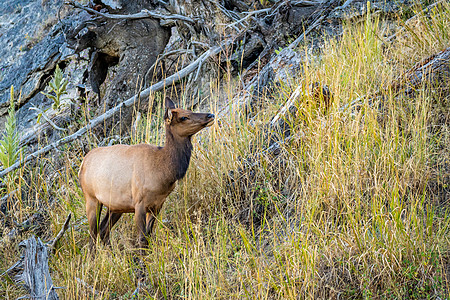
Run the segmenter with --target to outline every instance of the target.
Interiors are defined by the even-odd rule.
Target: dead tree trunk
[[[19,282],[23,282],[24,286],[30,291],[30,299],[49,299],[54,300],[59,298],[56,292],[49,272],[48,261],[48,254],[47,245],[46,247],[38,237],[37,241],[34,236],[20,243],[19,246],[25,248],[25,252],[22,259],[23,267],[23,272],[14,278]]]
[[[34,236],[26,240],[22,241],[19,245],[20,249],[24,249],[24,253],[19,260],[10,268],[0,275],[0,278],[4,276],[13,276],[17,284],[22,284],[29,292],[29,296],[20,297],[20,299],[28,298],[33,299],[47,299],[52,300],[59,299],[58,295],[56,292],[57,287],[54,286],[50,275],[48,263],[49,259],[49,252],[54,253],[56,244],[67,230],[69,227],[69,223],[71,218],[71,214],[69,214],[63,226],[55,238],[46,244],[43,243],[38,237],[37,241]]]

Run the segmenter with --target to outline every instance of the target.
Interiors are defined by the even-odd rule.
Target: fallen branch
[[[47,243],[47,245],[49,249],[49,250],[53,255],[55,252],[55,247],[57,243],[62,237],[69,227],[69,223],[71,218],[71,214],[70,212],[63,226],[57,235],[52,241]]]
[[[306,35],[307,35],[318,26],[320,25],[327,15],[322,15],[310,26],[295,40],[289,45],[286,49],[292,50],[297,47],[299,43],[301,43],[304,39]],[[284,49],[281,51],[282,52]]]
[[[86,11],[93,14],[101,16],[105,18],[112,19],[119,19],[134,20],[138,19],[151,18],[167,20],[179,20],[193,24],[195,24],[194,20],[188,17],[180,15],[175,14],[167,15],[163,15],[158,13],[152,12],[146,9],[142,10],[139,13],[128,15],[112,14],[99,12],[95,10],[85,6],[75,1],[68,0],[64,3],[72,6]]]
[[[21,223],[18,223],[13,220],[12,222],[13,222],[15,226],[9,233],[4,236],[2,240],[0,240],[0,246],[3,247],[7,246],[9,244],[13,243],[18,237],[24,233],[33,229],[37,229],[42,228],[44,217],[41,213],[34,213],[26,220]]]
[[[39,113],[40,113],[43,118],[55,129],[61,131],[67,131],[67,129],[63,128],[60,127],[55,124],[50,118],[46,116],[45,112],[38,108],[33,106],[34,107],[30,107],[29,110],[35,110]]]
[[[263,9],[249,12],[243,12],[247,14],[246,16],[240,19],[239,20],[227,25],[226,27],[232,27],[239,24],[243,22],[250,17],[254,15],[256,15],[262,13],[267,13],[272,9],[270,8],[265,8],[267,9]]]
[[[297,87],[288,100],[278,112],[272,120],[271,121],[269,125],[274,126],[278,123],[279,119],[284,118],[290,107],[294,105],[296,100],[300,95],[302,92],[303,88],[301,85]]]
[[[130,98],[111,109],[107,111],[103,114],[91,120],[88,125],[84,126],[74,133],[50,144],[26,156],[24,159],[17,161],[11,166],[0,172],[0,178],[26,164],[30,161],[62,145],[66,144],[79,138],[85,134],[89,130],[97,126],[110,118],[125,108],[132,106],[140,99],[147,99],[150,95],[150,94],[160,90],[181,80],[194,71],[198,69],[196,68],[210,57],[217,54],[225,47],[229,46],[232,42],[230,39],[218,46],[211,48],[200,56],[193,62],[178,72],[159,82],[151,86],[140,93]]]

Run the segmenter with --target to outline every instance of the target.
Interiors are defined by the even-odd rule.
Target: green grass
[[[141,299],[243,299],[299,299],[370,298],[403,299],[448,298],[450,291],[448,273],[450,257],[448,200],[445,193],[448,189],[450,146],[448,81],[416,90],[414,97],[394,93],[388,85],[416,63],[450,45],[449,36],[450,5],[444,4],[427,16],[420,16],[391,44],[382,46],[383,22],[371,16],[360,25],[346,25],[340,40],[328,39],[320,59],[312,57],[304,64],[302,80],[293,85],[283,85],[276,98],[250,121],[242,111],[234,110],[195,139],[193,157],[186,177],[168,198],[160,215],[148,251],[140,257],[134,249],[135,229],[132,215],[123,216],[111,233],[112,248],[100,246],[95,257],[88,253],[88,229],[83,197],[76,176],[81,160],[81,144],[74,143],[56,157],[40,161],[34,168],[23,171],[20,189],[31,191],[23,201],[21,212],[11,212],[19,220],[42,203],[51,207],[48,212],[53,233],[58,232],[69,212],[73,213],[72,227],[64,236],[50,262],[54,284],[66,288],[57,292],[65,299],[93,298],[91,288],[95,289],[96,299],[128,299],[136,287],[136,276],[145,274],[140,294]],[[300,112],[290,124],[295,138],[285,145],[276,158],[258,154],[266,147],[268,137],[263,127],[285,102],[298,84],[307,88],[315,81],[327,84],[334,93],[334,105],[327,113],[317,110],[313,99],[306,96],[299,98],[296,104]],[[162,143],[160,108],[142,117],[132,142]],[[361,96],[379,91],[383,91],[384,101],[371,107],[366,100],[361,109],[352,113],[339,111],[339,107]],[[217,113],[221,95],[232,98],[238,88],[230,80],[224,88],[211,87],[211,111]],[[0,270],[5,270],[18,259],[15,245],[0,249]],[[0,280],[0,297],[13,299],[24,294],[7,281]],[[93,134],[82,141],[93,147],[97,145]],[[234,171],[236,182],[230,182],[230,171]],[[46,179],[56,171],[53,181]]]

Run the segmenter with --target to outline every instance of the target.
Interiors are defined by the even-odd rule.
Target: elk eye
[[[181,117],[179,120],[182,122],[187,120],[189,118],[187,117]]]

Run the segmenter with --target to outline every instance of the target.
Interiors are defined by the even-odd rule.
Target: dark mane
[[[189,166],[191,156],[192,152],[192,148],[191,137],[187,137],[180,141],[175,141],[174,137],[170,131],[166,131],[166,143],[165,147],[170,148],[170,158],[173,163],[175,180],[181,180],[185,175]],[[176,147],[172,146],[176,143]]]

